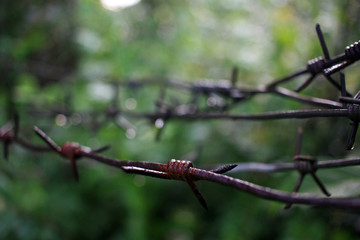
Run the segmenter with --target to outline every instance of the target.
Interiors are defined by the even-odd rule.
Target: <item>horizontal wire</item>
[[[243,163],[236,163],[237,166],[229,172],[237,173],[235,172],[276,172],[281,171],[296,170],[295,164],[293,163],[263,163],[245,162],[247,163],[241,162]],[[337,168],[341,167],[354,166],[360,165],[360,158],[356,158],[352,159],[343,159],[333,160],[321,161],[317,161],[316,166],[319,169]]]
[[[243,114],[215,113],[196,113],[192,114],[184,113],[177,113],[165,114],[161,113],[133,112],[128,111],[122,113],[128,117],[139,118],[157,119],[159,118],[174,119],[187,120],[185,119],[194,120],[205,120],[217,119],[232,120],[273,120],[282,119],[305,118],[323,118],[344,117],[348,117],[349,113],[348,109],[311,109],[307,110],[293,110],[270,112],[254,114]]]
[[[306,196],[299,194],[291,193],[291,194],[281,191],[262,186],[245,181],[240,179],[227,176],[195,168],[191,168],[190,173],[200,179],[218,183],[227,186],[232,187],[256,196],[265,199],[286,203],[300,204],[317,206],[328,207],[342,208],[351,209],[360,209],[360,198],[324,198],[318,197]]]

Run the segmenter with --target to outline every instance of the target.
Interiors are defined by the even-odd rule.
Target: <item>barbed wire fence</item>
[[[356,42],[346,47],[343,53],[331,58],[321,30],[320,25],[316,25],[316,30],[324,56],[311,59],[305,68],[288,76],[260,87],[238,87],[237,83],[238,75],[238,70],[234,67],[230,80],[220,80],[215,83],[206,81],[190,83],[169,79],[129,79],[122,81],[108,81],[113,87],[115,94],[112,102],[107,109],[99,113],[103,115],[101,123],[94,121],[94,128],[101,126],[106,122],[112,121],[122,128],[129,134],[135,130],[129,119],[146,119],[158,129],[155,139],[159,139],[166,124],[172,120],[185,121],[230,120],[239,120],[258,121],[288,119],[331,118],[348,118],[352,125],[351,131],[346,146],[347,151],[353,149],[360,118],[360,91],[353,95],[347,90],[345,75],[342,70],[360,59],[360,43]],[[137,174],[164,179],[174,179],[186,182],[203,207],[207,209],[207,204],[195,183],[200,180],[208,181],[228,186],[243,191],[261,198],[286,203],[285,208],[289,208],[293,204],[352,209],[360,209],[360,198],[348,197],[330,197],[330,193],[316,174],[318,170],[360,165],[360,158],[342,159],[319,161],[314,157],[301,155],[302,129],[299,128],[296,150],[293,163],[279,163],[273,164],[251,163],[225,164],[211,170],[195,167],[190,160],[170,160],[167,164],[143,161],[127,161],[106,157],[100,154],[109,147],[107,146],[97,149],[91,149],[75,142],[67,142],[60,146],[42,130],[34,125],[35,132],[47,145],[36,145],[20,137],[19,117],[15,114],[14,118],[3,126],[0,130],[0,140],[3,145],[3,157],[7,160],[9,156],[9,145],[16,144],[30,151],[56,153],[69,160],[75,180],[79,180],[77,161],[81,159],[93,160],[112,167],[118,168],[128,174]],[[281,171],[298,171],[300,175],[292,193],[285,192],[251,183],[225,174],[229,172],[250,171],[270,172]],[[232,108],[250,100],[259,95],[276,95],[309,105],[311,109],[292,110],[251,114],[235,114],[230,112]],[[162,86],[158,97],[155,103],[156,107],[154,111],[142,112],[125,110],[120,107],[119,100],[119,92],[121,88],[145,88],[150,84],[158,84]],[[316,80],[318,75],[323,75],[339,93],[338,99],[328,99],[305,95],[300,93]],[[93,116],[93,111],[73,112],[69,109],[50,109],[46,111],[35,108],[27,113],[37,117],[54,117],[60,114],[69,117],[75,114],[81,118]],[[297,193],[306,175],[310,175],[326,197],[309,196]],[[190,93],[191,101],[185,103],[178,101],[172,104],[166,103],[165,98],[167,88],[172,88]],[[293,80],[302,75],[310,75],[304,82],[294,90],[280,86]],[[205,107],[198,102],[201,97],[206,97],[207,103]],[[339,81],[334,77],[334,73],[339,73]]]

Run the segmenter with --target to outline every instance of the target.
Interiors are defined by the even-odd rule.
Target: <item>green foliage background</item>
[[[358,14],[360,5],[357,1],[224,0],[220,1],[144,1],[134,6],[115,12],[104,9],[98,1],[38,1],[21,4],[10,1],[0,3],[1,32],[0,39],[0,58],[2,77],[0,81],[0,120],[2,124],[10,119],[15,110],[20,114],[21,136],[35,143],[42,144],[32,131],[33,124],[41,127],[59,143],[74,141],[94,148],[110,143],[112,147],[105,155],[121,159],[141,161],[166,162],[172,158],[183,159],[202,145],[202,152],[194,165],[203,166],[241,162],[291,162],[294,154],[297,128],[301,125],[304,129],[303,153],[316,156],[321,160],[360,155],[356,149],[350,153],[343,151],[348,129],[348,121],[343,119],[319,120],[286,120],[265,122],[201,121],[189,122],[171,121],[166,125],[161,141],[154,141],[156,130],[152,124],[144,120],[127,119],[137,128],[136,137],[131,138],[111,120],[99,125],[90,119],[102,121],[100,113],[112,105],[114,91],[108,80],[124,81],[131,78],[150,79],[175,79],[187,82],[208,79],[229,79],[231,68],[237,65],[241,84],[256,86],[267,83],[304,67],[309,60],[322,54],[314,29],[316,22],[321,24],[332,55],[342,53],[345,46],[358,40],[360,35]],[[296,206],[285,212],[282,204],[266,201],[229,188],[200,181],[199,186],[209,205],[209,211],[203,210],[185,183],[124,174],[119,170],[86,160],[79,162],[81,182],[77,184],[72,178],[68,163],[55,154],[30,152],[17,146],[11,146],[10,162],[0,161],[0,239],[292,239],[355,239],[360,231],[360,218],[357,212]],[[319,175],[334,196],[359,196],[359,167],[320,171]],[[129,108],[125,101],[136,99],[136,111],[153,111],[161,86],[150,86],[144,89],[121,88],[119,103],[122,109]],[[298,176],[297,172],[271,174],[249,173],[231,173],[236,177],[263,185],[291,192]],[[244,113],[303,108],[301,104],[271,96],[260,96],[236,108],[232,112]],[[324,79],[318,78],[305,94],[335,99],[338,94]],[[62,124],[50,110],[84,112],[91,110],[93,114],[80,122],[76,114],[71,115]],[[346,69],[348,89],[357,92],[359,68],[356,64]],[[166,94],[166,101],[171,103],[175,97],[185,101],[192,97],[173,89]],[[300,191],[316,194],[320,192],[309,177]],[[49,114],[37,115],[37,111]]]

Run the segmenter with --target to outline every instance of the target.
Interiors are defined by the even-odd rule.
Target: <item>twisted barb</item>
[[[188,175],[190,167],[193,167],[193,165],[191,161],[187,161],[181,160],[183,161],[173,159],[169,161],[167,167],[167,172],[170,178],[175,179],[180,179],[185,180],[190,177]]]
[[[180,179],[186,181],[198,200],[203,207],[207,210],[208,208],[207,204],[204,198],[197,187],[194,182],[194,178],[189,174],[189,170],[193,167],[193,165],[191,161],[177,160],[173,159],[168,162],[167,169],[167,173],[170,178],[175,179]]]
[[[330,196],[330,194],[326,189],[324,185],[316,175],[317,167],[317,161],[314,157],[301,155],[301,149],[303,132],[302,128],[298,128],[298,133],[296,147],[296,154],[294,157],[294,166],[296,170],[300,173],[300,176],[297,182],[293,191],[293,193],[297,193],[298,192],[306,174],[310,174],[323,193],[327,196]],[[283,208],[288,209],[293,205],[289,203]]]

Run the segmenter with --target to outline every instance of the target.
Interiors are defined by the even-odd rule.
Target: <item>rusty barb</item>
[[[167,173],[170,179],[179,179],[184,181],[187,182],[191,189],[202,206],[206,209],[208,209],[207,203],[206,202],[204,198],[195,184],[193,178],[189,173],[190,168],[194,166],[193,165],[191,161],[187,161],[183,160],[183,161],[173,159],[168,162],[167,169]]]
[[[105,146],[98,149],[92,150],[88,147],[81,146],[81,145],[75,142],[67,142],[62,145],[63,146],[58,146],[54,141],[41,130],[37,127],[35,125],[34,130],[38,136],[42,138],[48,145],[51,149],[59,154],[65,158],[69,159],[71,163],[71,166],[74,177],[76,181],[79,181],[79,176],[76,161],[80,159],[84,153],[94,153],[101,152],[106,150],[110,147],[109,146]]]

